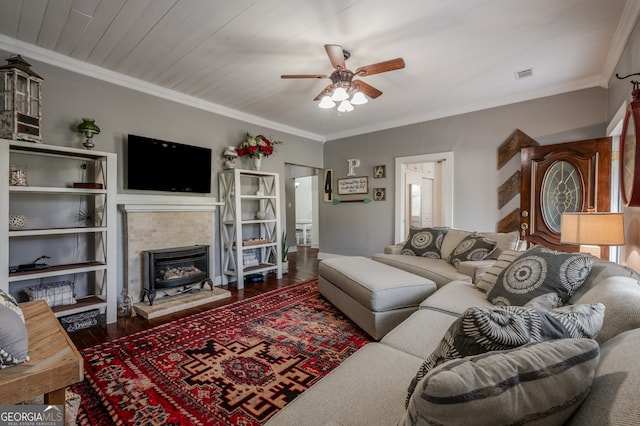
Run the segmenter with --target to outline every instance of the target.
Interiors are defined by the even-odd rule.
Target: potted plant
[[[288,272],[288,245],[286,239],[286,232],[283,232],[282,237],[281,243],[282,263],[282,272],[283,274]]]

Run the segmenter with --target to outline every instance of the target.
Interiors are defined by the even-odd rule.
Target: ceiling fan
[[[345,112],[353,110],[353,105],[361,105],[368,101],[365,95],[372,99],[379,97],[383,92],[359,79],[354,80],[355,77],[362,77],[405,68],[405,63],[402,58],[398,58],[369,65],[357,68],[355,72],[347,69],[345,62],[350,56],[350,52],[344,49],[339,45],[328,44],[324,46],[334,70],[330,75],[323,74],[301,75],[280,75],[284,79],[307,78],[323,79],[328,77],[333,82],[326,87],[313,100],[322,102],[318,105],[322,108],[332,108],[339,101],[338,111]],[[354,95],[349,102],[350,94]]]

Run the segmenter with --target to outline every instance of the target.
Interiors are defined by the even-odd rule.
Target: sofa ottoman
[[[380,339],[417,309],[420,303],[437,289],[436,284],[429,279],[359,256],[345,256],[322,260],[319,264],[318,290],[326,298],[366,332],[376,340]]]

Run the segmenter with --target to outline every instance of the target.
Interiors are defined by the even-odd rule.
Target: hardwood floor
[[[231,297],[154,319],[147,320],[139,316],[123,318],[118,318],[118,322],[108,325],[104,324],[68,334],[79,350],[163,324],[187,316],[217,307],[222,306],[282,287],[300,282],[308,279],[317,277],[318,271],[318,250],[302,246],[298,246],[296,253],[289,253],[289,272],[283,275],[283,279],[277,279],[272,275],[268,274],[264,282],[245,284],[245,289],[239,290],[234,285],[220,287],[231,291]]]

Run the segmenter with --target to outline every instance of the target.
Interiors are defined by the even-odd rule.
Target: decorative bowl
[[[17,215],[10,215],[9,218],[9,230],[13,231],[20,230],[21,230],[26,226],[27,222],[27,218],[25,215],[19,214]]]

